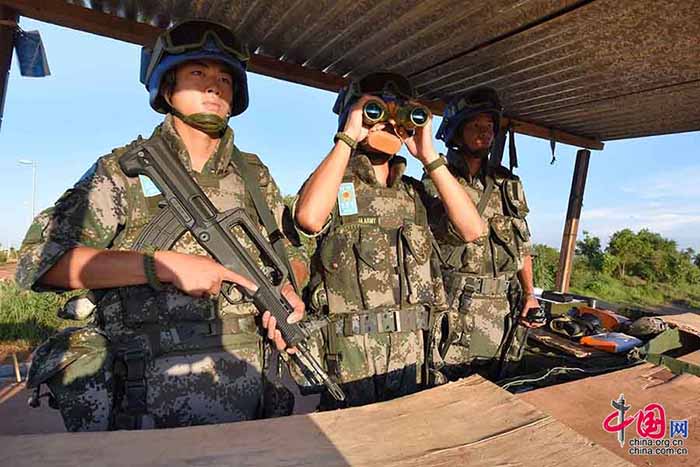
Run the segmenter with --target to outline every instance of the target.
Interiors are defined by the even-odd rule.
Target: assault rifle
[[[189,231],[201,246],[222,265],[251,279],[259,287],[254,294],[241,287],[243,292],[250,297],[260,312],[269,311],[276,320],[278,328],[287,345],[298,348],[293,358],[312,385],[325,385],[333,397],[340,401],[344,400],[345,396],[340,387],[330,379],[318,362],[312,356],[306,343],[311,333],[304,323],[288,324],[287,319],[293,308],[281,293],[281,289],[291,273],[243,209],[234,209],[223,213],[217,210],[206,195],[186,171],[179,159],[171,156],[162,138],[151,138],[135,147],[120,158],[120,166],[127,176],[145,175],[149,177],[161,191],[170,209],[164,209],[160,214],[162,222],[153,222],[158,227],[146,232],[146,236],[163,237],[163,231],[173,244],[175,236],[168,232]],[[231,232],[234,227],[239,227],[275,271],[270,278],[258,265],[255,260]],[[230,301],[230,287],[222,287],[222,294]]]

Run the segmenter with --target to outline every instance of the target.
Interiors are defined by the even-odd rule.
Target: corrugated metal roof
[[[357,76],[378,69],[394,70],[409,76],[423,99],[443,99],[481,85],[492,85],[502,94],[508,115],[524,121],[586,137],[605,140],[696,130],[700,128],[700,0],[685,1],[623,0],[509,0],[480,1],[330,0],[164,1],[94,0],[87,2],[68,2],[105,13],[160,27],[188,17],[210,18],[231,25],[257,54],[277,60],[280,66],[296,64],[301,73],[325,73],[330,77]],[[2,2],[21,10],[21,4],[46,7],[64,2]]]

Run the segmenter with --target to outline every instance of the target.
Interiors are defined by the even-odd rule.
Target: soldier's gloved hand
[[[262,326],[266,329],[268,338],[274,342],[277,349],[281,351],[286,349],[287,353],[293,354],[297,351],[295,347],[288,348],[286,343],[282,337],[280,331],[276,329],[277,319],[272,317],[269,311],[265,311],[262,316]],[[305,306],[302,300],[295,292],[291,284],[287,282],[282,288],[282,294],[292,306],[295,311],[287,317],[287,323],[292,324],[297,323],[303,319],[305,310]]]
[[[157,251],[154,255],[156,267],[156,273],[161,282],[169,282],[183,292],[194,297],[204,298],[209,297],[217,297],[220,293],[222,282],[231,282],[247,289],[254,293],[258,287],[249,279],[226,268],[211,258],[204,256],[185,254],[172,251]]]
[[[352,138],[358,143],[364,140],[367,136],[369,132],[369,128],[363,124],[363,109],[364,105],[368,100],[377,98],[370,95],[363,95],[350,109],[343,132]]]
[[[414,134],[410,137],[404,128],[399,127],[398,130],[402,140],[411,154],[425,165],[426,165],[439,157],[433,143],[432,134],[432,117],[431,115],[426,124],[422,127],[415,128]]]
[[[539,308],[540,304],[536,297],[531,294],[529,294],[524,297],[519,323],[528,328],[538,328],[543,326],[547,323],[535,323],[530,321],[527,317],[529,310],[535,308]]]

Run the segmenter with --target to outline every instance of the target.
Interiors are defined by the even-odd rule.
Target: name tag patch
[[[152,181],[151,179],[143,175],[139,175],[139,178],[144,196],[147,197],[151,197],[160,195],[161,193],[160,191]]]
[[[338,194],[338,200],[339,212],[341,216],[357,215],[358,209],[354,185],[352,182],[340,183]]]

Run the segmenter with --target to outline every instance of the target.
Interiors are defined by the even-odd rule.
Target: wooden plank
[[[697,428],[700,420],[700,378],[690,375],[673,376],[667,369],[647,363],[629,369],[518,394],[520,399],[534,405],[598,444],[638,465],[649,466],[695,466],[700,448],[700,432]],[[622,392],[628,405],[632,405],[626,416],[632,416],[640,409],[653,402],[661,404],[665,409],[667,428],[669,420],[689,420],[689,437],[682,441],[689,452],[688,456],[640,455],[631,455],[629,441],[637,436],[634,423],[626,431],[627,442],[622,449],[615,434],[605,432],[602,428],[602,421],[614,410],[610,402],[617,399]],[[700,350],[683,358],[692,361],[697,361],[700,356]]]
[[[700,314],[696,313],[682,313],[684,314],[668,315],[664,315],[658,316],[659,318],[673,326],[678,328],[683,331],[700,337]]]
[[[70,28],[142,45],[152,44],[161,29],[153,25],[141,23],[57,0],[34,1],[30,0],[0,0],[0,4],[4,4],[17,10],[24,16]],[[312,69],[266,56],[254,54],[249,64],[250,71],[271,77],[335,92],[348,82],[347,78],[331,73],[325,73],[316,69]],[[504,127],[511,123],[516,132],[527,135],[590,149],[602,150],[604,145],[600,141],[540,126],[536,124],[505,117],[501,123]],[[440,100],[423,101],[436,115],[441,115],[445,104]]]
[[[357,408],[259,421],[164,430],[128,431],[97,433],[26,435],[0,438],[4,458],[11,459],[14,466],[54,465],[76,466],[165,465],[169,466],[214,465],[380,465],[384,466],[469,465],[480,466],[511,465],[551,467],[562,465],[599,466],[621,466],[629,464],[610,452],[597,446],[525,402],[478,376],[472,377],[404,398]]]
[[[594,150],[604,150],[604,143],[598,140],[581,136],[556,129],[552,129],[532,123],[515,119],[510,119],[506,117],[506,122],[512,122],[514,130],[519,133],[547,140],[554,140],[561,143],[576,146],[582,148]]]

